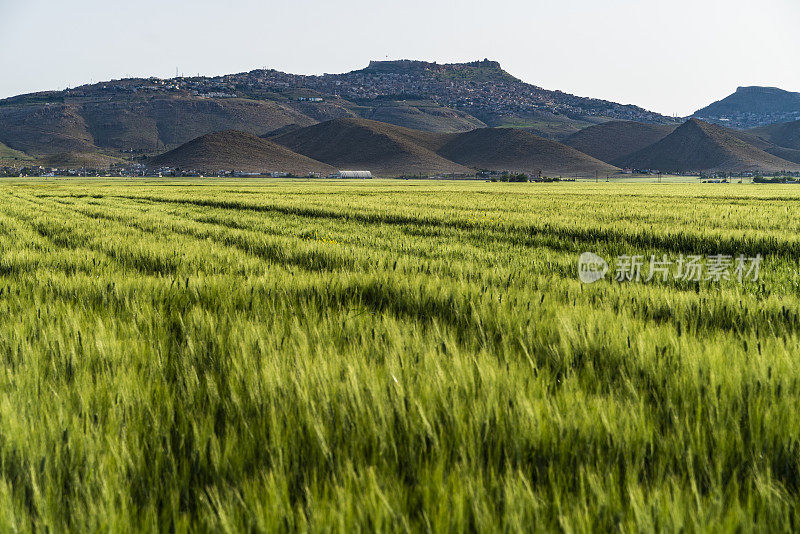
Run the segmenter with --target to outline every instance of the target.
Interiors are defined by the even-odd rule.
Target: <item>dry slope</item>
[[[521,130],[508,128],[474,130],[470,132],[455,135],[437,151],[439,155],[470,167],[494,170],[504,170],[531,173],[541,171],[546,174],[567,174],[571,173],[590,174],[596,172],[603,174],[614,173],[617,168],[563,144],[543,138]]]
[[[235,131],[223,131],[202,136],[166,153],[150,159],[148,163],[151,167],[167,166],[176,168],[209,171],[226,170],[233,170],[249,172],[264,172],[268,171],[285,172],[302,175],[312,172],[328,173],[335,170],[330,166],[297,153],[273,142],[245,132]]]
[[[614,173],[616,168],[560,143],[542,138],[518,129],[494,128],[483,128],[461,133],[436,133],[420,131],[368,120],[347,118],[334,120],[283,134],[271,139],[294,151],[341,168],[362,168],[384,176],[440,173],[445,172],[472,173],[477,169],[502,170],[534,173],[541,171],[547,174],[592,173]]]
[[[741,139],[734,133],[722,127],[703,122],[697,119],[690,119],[671,134],[660,141],[623,159],[620,163],[625,166],[641,169],[652,169],[669,172],[705,171],[720,172],[744,172],[751,171],[774,172],[789,170],[800,170],[800,165],[783,159],[767,152]]]
[[[632,121],[612,121],[588,127],[572,135],[564,140],[565,144],[602,161],[612,164],[616,164],[623,158],[661,140],[675,130],[676,125],[649,124]]]
[[[791,122],[774,124],[760,128],[750,130],[750,132],[769,141],[778,146],[796,150],[800,150],[800,120]]]
[[[334,120],[311,126],[273,138],[274,141],[294,151],[336,167],[369,170],[378,175],[389,176],[451,172],[466,173],[472,170],[444,158],[434,151],[454,134],[439,134],[414,130],[369,120],[348,118]]]

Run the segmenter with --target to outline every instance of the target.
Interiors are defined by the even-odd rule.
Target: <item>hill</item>
[[[206,133],[229,129],[239,129],[253,133],[261,133],[290,123],[311,124],[317,122],[290,107],[273,102],[255,102],[238,99],[217,100],[165,95],[142,98],[129,95],[120,98],[113,94],[103,100],[78,96],[61,96],[61,100],[43,106],[27,101],[16,103],[0,103],[0,139],[13,147],[31,154],[42,155],[70,152],[87,152],[107,150],[129,153],[157,153],[167,148],[172,148]]]
[[[0,102],[0,141],[13,149],[33,155],[40,155],[70,152],[94,152],[98,149],[83,117],[76,107],[57,102],[58,96],[43,93],[39,102],[28,104],[17,104],[15,99]]]
[[[22,152],[12,149],[4,144],[0,143],[0,165],[6,165],[17,166],[31,162],[33,158]]]
[[[546,125],[551,120],[564,129],[562,120],[566,118],[581,123],[613,119],[638,120],[644,122],[671,123],[671,119],[638,107],[601,100],[576,96],[559,91],[548,90],[522,81],[505,71],[498,62],[486,60],[466,63],[446,64],[407,60],[394,61],[372,61],[366,69],[340,75],[328,75],[308,80],[317,90],[329,92],[335,87],[344,97],[357,100],[373,98],[392,93],[424,96],[444,106],[466,112],[490,126],[510,125],[524,120],[532,114],[537,114],[540,125]]]
[[[308,126],[338,118],[364,118],[420,130],[444,133],[458,133],[488,126],[511,126],[525,128],[547,137],[561,138],[589,125],[615,118],[667,124],[673,120],[637,107],[571,95],[525,83],[504,71],[495,61],[449,64],[403,61],[398,62],[373,62],[366,68],[347,73],[308,77],[266,69],[214,77],[132,78],[92,84],[66,90],[36,93],[0,100],[0,142],[32,155],[94,152],[143,155],[157,154],[210,132],[234,129],[260,135],[293,124]]]
[[[272,139],[291,150],[336,167],[369,170],[378,175],[391,176],[453,172],[460,173],[472,172],[467,168],[442,157],[434,151],[446,142],[451,134],[441,134],[424,132],[364,119],[337,119],[284,134]]]
[[[800,149],[796,149],[778,145],[774,143],[769,139],[769,135],[764,133],[764,129],[758,129],[746,131],[732,129],[728,131],[733,135],[742,140],[768,153],[791,162],[800,163]]]
[[[758,136],[778,146],[796,150],[800,150],[800,120],[791,122],[775,124],[751,130],[750,133]]]
[[[577,118],[573,116],[562,115],[544,111],[529,111],[525,112],[518,112],[512,115],[497,118],[497,120],[490,121],[493,127],[517,128],[545,138],[562,141],[571,135],[591,126],[607,122],[608,118],[584,116]]]
[[[631,121],[612,121],[588,127],[572,135],[563,141],[563,143],[604,162],[613,164],[625,157],[659,141],[674,131],[677,126],[671,125],[648,124]]]
[[[263,135],[259,136],[260,138],[268,139],[299,130],[303,128],[302,126],[293,123],[293,124],[286,125],[279,128],[273,130]]]
[[[486,127],[485,123],[468,113],[443,106],[429,100],[390,100],[386,101],[378,99],[374,101],[368,106],[359,111],[359,115],[363,118],[424,131],[449,133],[469,131],[476,128]]]
[[[494,170],[504,170],[534,174],[540,171],[546,174],[590,174],[595,172],[606,174],[617,172],[617,168],[598,160],[564,144],[542,138],[527,132],[508,128],[487,128],[450,136],[450,139],[437,150],[438,154],[451,160],[469,167]]]
[[[800,119],[800,93],[787,91],[777,88],[757,87],[739,87],[735,93],[696,112],[691,117],[735,128],[744,129],[759,127],[775,123],[794,121]]]
[[[660,141],[625,158],[620,162],[623,166],[641,169],[650,169],[668,172],[708,171],[713,172],[746,172],[751,171],[774,172],[786,170],[800,170],[800,165],[775,156],[741,139],[725,128],[695,119],[691,119]]]
[[[125,160],[97,152],[64,152],[66,153],[50,154],[37,158],[36,163],[45,167],[66,168],[76,169],[83,167],[97,169],[108,169],[113,163],[121,163]]]
[[[294,151],[340,168],[362,168],[383,176],[444,173],[472,173],[477,169],[523,172],[534,174],[541,171],[547,174],[594,173],[614,173],[616,168],[560,143],[542,138],[518,129],[504,128],[484,128],[461,133],[438,133],[415,130],[363,119],[338,119],[284,134],[272,139]]]
[[[208,171],[233,170],[248,172],[286,172],[304,176],[310,172],[329,173],[335,169],[327,165],[291,151],[270,141],[245,132],[237,131],[224,131],[205,135],[191,141],[173,150],[148,160],[148,166],[153,167],[163,166],[188,170]]]

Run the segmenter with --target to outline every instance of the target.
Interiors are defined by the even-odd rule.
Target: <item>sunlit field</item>
[[[5,531],[394,531],[467,532],[710,530],[796,531],[800,526],[800,187],[741,184],[554,184],[400,181],[49,180],[0,181],[0,530]],[[587,250],[609,259],[623,254],[764,256],[759,280],[616,282],[611,275],[592,285],[578,281],[577,258]]]

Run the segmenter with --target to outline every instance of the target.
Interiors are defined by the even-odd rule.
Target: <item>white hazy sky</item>
[[[401,2],[374,0],[173,0],[0,0],[0,97],[41,90],[56,89],[127,76],[174,76],[177,66],[182,73],[212,75],[239,72],[265,67],[305,74],[344,72],[364,67],[370,59],[416,59],[451,62],[489,58],[499,61],[506,70],[527,82],[580,95],[639,105],[666,114],[686,115],[733,92],[740,85],[769,85],[799,92],[800,0],[405,0]]]

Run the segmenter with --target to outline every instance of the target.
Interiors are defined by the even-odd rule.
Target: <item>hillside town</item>
[[[504,71],[496,61],[484,61],[451,65],[414,61],[371,62],[367,68],[343,74],[326,74],[319,76],[300,75],[265,69],[214,77],[134,78],[83,86],[65,91],[39,94],[37,98],[51,97],[54,101],[122,94],[142,96],[173,93],[209,98],[290,99],[318,104],[330,98],[340,98],[358,103],[383,99],[424,99],[471,114],[479,118],[525,113],[544,112],[574,116],[592,116],[646,122],[665,122],[671,119],[636,106],[619,104],[602,100],[580,97],[559,91],[551,91],[523,82]],[[5,100],[9,103],[30,97],[30,95]]]

